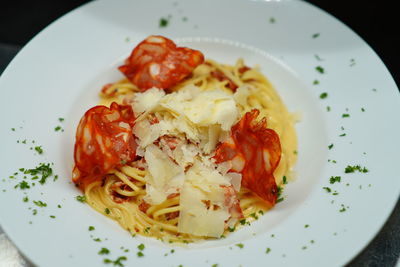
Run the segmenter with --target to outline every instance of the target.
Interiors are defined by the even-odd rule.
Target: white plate
[[[104,257],[114,260],[121,256],[126,256],[125,265],[156,266],[210,266],[214,264],[221,266],[308,266],[315,265],[336,266],[345,264],[367,245],[386,220],[397,200],[400,187],[397,166],[400,130],[400,97],[394,81],[381,61],[368,45],[343,24],[319,9],[301,1],[200,1],[155,0],[151,1],[96,1],[77,9],[58,20],[35,37],[16,57],[4,72],[0,80],[2,103],[0,110],[2,147],[0,151],[0,218],[1,226],[24,254],[38,266],[102,266]],[[132,238],[116,224],[75,199],[80,193],[70,182],[75,127],[83,113],[98,102],[97,93],[102,85],[121,76],[115,69],[137,43],[150,34],[160,34],[174,39],[185,45],[201,49],[206,56],[223,62],[232,63],[239,57],[243,57],[250,65],[258,64],[276,87],[290,110],[302,113],[302,120],[297,126],[299,138],[299,160],[297,166],[297,179],[289,184],[285,190],[285,200],[253,224],[219,241],[209,241],[182,248],[141,237]],[[22,174],[9,178],[20,168],[32,168],[41,162],[52,162],[54,171],[60,177],[54,183],[51,177],[43,186],[38,183],[26,191],[13,187],[24,179]],[[368,173],[344,174],[345,166],[358,164],[369,169]],[[145,243],[144,257],[137,257],[137,245]],[[112,254],[105,256],[97,255],[102,247],[108,248]],[[341,176],[341,183],[330,184],[330,176]],[[168,26],[160,29],[159,24],[161,17],[169,20]],[[47,203],[47,207],[38,207],[32,202],[40,200]],[[40,155],[33,149],[40,145],[45,152]],[[329,93],[326,99],[319,98],[323,92]],[[324,73],[317,72],[316,66],[322,66]],[[59,124],[65,131],[53,130]],[[88,231],[88,226],[95,226],[95,231]],[[332,188],[329,194],[323,187]],[[342,114],[351,114],[343,119]],[[61,123],[57,118],[66,118]]]

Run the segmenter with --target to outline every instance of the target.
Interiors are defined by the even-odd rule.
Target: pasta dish
[[[84,192],[87,203],[96,210],[114,220],[133,234],[139,234],[170,242],[190,242],[224,236],[257,218],[275,205],[281,188],[292,175],[292,169],[296,159],[297,142],[294,126],[294,116],[289,113],[272,85],[257,67],[248,67],[241,58],[233,65],[221,64],[205,57],[200,51],[178,46],[172,41],[162,36],[149,36],[135,47],[130,55],[119,69],[124,75],[124,79],[105,85],[100,92],[100,104],[88,110],[82,118],[77,128],[74,154],[75,164],[71,180]]]

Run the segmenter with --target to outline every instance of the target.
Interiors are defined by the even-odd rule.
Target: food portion
[[[100,93],[102,105],[94,107],[85,113],[79,124],[76,135],[73,181],[85,194],[87,203],[98,211],[119,222],[121,226],[131,232],[171,242],[190,242],[210,238],[219,238],[255,219],[276,204],[283,181],[292,176],[292,168],[296,160],[295,152],[297,148],[293,116],[289,113],[272,86],[258,69],[246,66],[240,58],[234,66],[222,65],[209,59],[205,60],[201,51],[176,46],[171,40],[161,36],[149,36],[137,46],[119,69],[127,78],[104,86]]]

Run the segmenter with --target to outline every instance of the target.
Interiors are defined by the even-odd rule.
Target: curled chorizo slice
[[[81,119],[77,129],[74,153],[75,167],[73,173],[73,181],[78,185],[82,185],[83,180],[92,181],[100,178],[113,168],[123,165],[128,162],[134,160],[137,146],[135,142],[132,130],[135,118],[131,106],[118,105],[114,101],[109,108],[105,106],[96,106],[88,110]]]
[[[125,60],[125,64],[119,67],[119,70],[134,84],[143,91],[153,87],[164,89],[170,88],[177,84],[187,76],[192,73],[193,69],[203,62],[204,58],[203,54],[199,51],[183,47],[177,47],[175,43],[171,40],[162,36],[153,36],[148,37],[136,46],[129,57]]]
[[[231,138],[227,141],[218,145],[214,157],[217,163],[227,161],[231,161],[232,165],[231,171],[242,173],[242,186],[249,189],[265,201],[271,207],[275,205],[278,193],[277,187],[273,173],[279,163],[281,155],[281,147],[278,134],[272,129],[267,128],[266,119],[263,119],[259,122],[255,122],[260,112],[255,109],[250,112],[247,112],[239,122],[232,127],[231,132]]]

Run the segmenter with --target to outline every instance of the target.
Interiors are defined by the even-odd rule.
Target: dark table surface
[[[397,4],[388,2],[368,1],[333,1],[311,0],[310,2],[331,14],[346,24],[366,41],[384,62],[398,85],[400,84],[400,32],[398,28],[398,21]],[[2,3],[0,11],[0,75],[11,60],[26,43],[36,34],[54,20],[76,7],[88,1],[84,0],[52,1],[47,0],[43,1],[18,1]],[[396,266],[400,255],[400,201],[397,205],[377,236],[347,265],[351,266]]]

